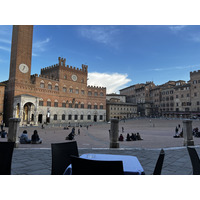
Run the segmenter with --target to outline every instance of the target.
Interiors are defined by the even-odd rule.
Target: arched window
[[[57,120],[57,114],[54,114],[54,120]]]
[[[82,101],[81,106],[81,108],[84,108],[84,103]]]
[[[72,102],[70,100],[69,104],[69,108],[72,108]]]
[[[54,102],[54,107],[58,107],[58,101],[56,99]]]
[[[79,94],[79,89],[76,87],[75,93],[78,94]]]
[[[73,93],[73,89],[72,86],[70,86],[69,91],[69,93]]]
[[[84,95],[85,93],[84,89],[81,89],[81,94]]]
[[[100,109],[103,109],[103,104],[100,104]]]
[[[47,106],[51,107],[51,100],[49,98],[47,101]]]
[[[64,85],[63,88],[63,92],[66,93],[67,91],[66,85]]]
[[[75,103],[75,108],[78,108],[78,102]]]
[[[44,88],[45,86],[43,79],[40,83],[40,88]]]
[[[50,81],[48,84],[48,89],[52,89],[52,83]]]
[[[62,103],[62,107],[66,107],[66,102],[64,100]]]
[[[58,91],[59,89],[59,88],[58,84],[55,84],[55,90]]]
[[[39,106],[43,106],[43,99],[41,99],[43,98],[39,99]]]
[[[65,114],[62,115],[62,120],[65,120]]]
[[[92,108],[91,103],[88,103],[88,109],[91,109]]]
[[[104,93],[102,92],[100,92],[100,96],[104,96]]]
[[[98,107],[96,103],[95,102],[94,109],[98,109]]]

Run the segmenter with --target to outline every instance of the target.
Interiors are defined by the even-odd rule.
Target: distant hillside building
[[[97,122],[106,120],[106,88],[102,87],[87,86],[88,72],[88,65],[82,65],[81,69],[66,65],[66,59],[58,57],[58,63],[52,66],[41,69],[41,74],[39,75],[35,74],[31,75],[32,44],[33,32],[33,26],[13,26],[12,44],[11,53],[10,70],[9,79],[6,83],[5,96],[5,107],[4,118],[7,125],[10,118],[16,117],[21,119],[20,125],[25,125],[30,124],[35,125],[43,123],[64,123],[75,122],[79,123],[84,122]]]

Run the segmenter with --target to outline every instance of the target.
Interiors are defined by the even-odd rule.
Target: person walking
[[[126,139],[126,141],[131,141],[131,139],[129,134],[128,132]]]

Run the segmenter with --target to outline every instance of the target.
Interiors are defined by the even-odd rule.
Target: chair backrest
[[[192,164],[193,170],[193,175],[200,175],[200,162],[199,157],[197,153],[195,148],[187,147],[187,149],[189,153],[190,159]]]
[[[73,155],[78,157],[79,155],[78,151],[77,142],[75,141],[71,142],[59,143],[53,143],[51,144],[52,158],[52,165],[51,174],[54,175],[63,175],[63,174],[65,170],[71,163],[70,156]]]
[[[165,153],[163,149],[161,149],[159,156],[154,169],[153,175],[161,175],[162,168],[164,159]]]
[[[121,161],[103,161],[86,159],[80,158],[73,156],[71,156],[72,168],[72,175],[124,175],[123,166],[123,162]]]
[[[0,175],[9,175],[11,174],[11,170],[12,158],[14,146],[15,142],[0,142]]]

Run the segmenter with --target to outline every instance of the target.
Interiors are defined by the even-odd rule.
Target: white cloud
[[[195,42],[200,42],[200,33],[194,33],[196,34],[191,34],[190,37],[191,40]]]
[[[2,43],[11,44],[11,40],[4,39],[0,39],[0,43]]]
[[[11,50],[12,49],[7,47],[1,46],[0,45],[0,49],[5,51],[9,51],[10,53]]]
[[[9,36],[7,35],[11,36],[12,32],[12,26],[4,25],[0,25],[0,35]]]
[[[115,37],[119,32],[120,31],[116,28],[112,26],[92,26],[90,27],[85,27],[80,29],[80,33],[82,37],[93,40],[99,43],[100,43],[117,48],[118,47],[118,43],[115,39]]]
[[[99,56],[94,57],[98,60],[103,60],[103,58]]]
[[[169,26],[169,27],[172,31],[176,33],[176,32],[180,31],[186,27],[186,25],[175,25],[173,26]]]
[[[45,40],[39,41],[33,43],[33,53],[34,51],[33,56],[36,56],[38,54],[34,52],[44,52],[46,49],[47,45],[50,41],[50,38],[46,38]]]
[[[161,71],[176,70],[190,69],[193,68],[199,68],[200,65],[190,65],[186,66],[176,66],[165,68],[156,68],[148,70],[149,71]]]
[[[103,73],[93,72],[94,73],[89,73],[88,76],[89,80],[88,81],[88,85],[97,86],[106,87],[107,89],[107,94],[112,93],[118,93],[119,89],[124,88],[127,83],[131,81],[132,80],[127,78],[128,76],[127,74],[123,74],[115,73],[111,74],[107,73]]]

